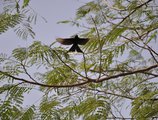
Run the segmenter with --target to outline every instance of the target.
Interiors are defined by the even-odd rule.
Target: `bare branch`
[[[26,74],[29,78],[35,82],[37,82],[28,72],[24,64],[22,62],[21,64]]]

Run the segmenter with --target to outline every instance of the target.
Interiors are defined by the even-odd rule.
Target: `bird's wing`
[[[74,43],[74,38],[57,38],[56,41],[64,45],[70,45]]]
[[[90,40],[87,38],[79,38],[77,42],[79,45],[84,45]]]

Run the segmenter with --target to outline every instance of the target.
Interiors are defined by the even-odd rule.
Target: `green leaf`
[[[150,118],[156,115],[158,115],[158,102],[154,100],[156,97],[158,93],[158,91],[148,91],[147,93],[136,98],[132,103],[132,107],[131,114],[133,118],[136,118],[136,120],[142,120]]]
[[[99,4],[93,1],[91,2],[89,2],[79,8],[76,13],[77,18],[75,19],[80,19],[84,17],[87,17],[85,16],[91,12],[95,12],[99,10],[100,9],[98,5]]]
[[[57,22],[57,24],[63,23],[64,24],[72,22],[68,20],[64,20],[62,21]]]
[[[130,55],[131,57],[139,55],[139,52],[135,50],[131,50],[130,53]]]
[[[13,28],[17,25],[22,21],[23,17],[21,14],[13,14],[15,15],[4,13],[6,14],[0,14],[0,34],[7,31],[9,28]]]
[[[25,48],[17,48],[15,49],[14,49],[12,53],[15,58],[20,61],[22,61],[27,58],[27,49]]]
[[[50,109],[54,109],[57,105],[58,106],[60,102],[55,100],[51,100],[53,101],[46,101],[42,102],[42,104],[40,106],[40,111],[43,112],[48,112],[52,110]]]
[[[151,35],[147,41],[146,42],[147,45],[152,39],[153,41],[154,37],[155,39],[157,35],[157,31],[156,31],[152,34]]]
[[[110,31],[106,36],[104,40],[104,42],[106,42],[113,43],[117,38],[119,36],[125,31],[128,29],[125,27],[123,28],[116,28]]]
[[[99,113],[100,117],[98,118],[102,118],[106,119],[107,115],[107,110],[108,106],[106,102],[103,100],[98,98],[98,99],[93,96],[94,97],[90,97],[83,101],[77,106],[74,106],[74,109],[78,112],[76,113],[80,116],[82,116],[85,118],[83,119],[91,120],[89,119],[93,116],[97,117]]]
[[[31,0],[23,0],[23,3],[22,8],[27,7],[25,6],[29,6],[28,5],[30,1]]]
[[[6,84],[1,87],[0,88],[0,94],[2,94],[2,93],[7,91],[11,89],[13,86],[9,84]]]
[[[33,120],[33,119],[35,112],[35,106],[34,105],[32,106],[25,111],[21,117],[20,120]]]

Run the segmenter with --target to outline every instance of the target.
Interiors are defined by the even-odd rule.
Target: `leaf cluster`
[[[158,61],[157,42],[157,28],[158,30],[157,17],[158,9],[154,5],[154,1],[150,0],[144,1],[114,0],[110,1],[100,0],[89,2],[82,6],[77,11],[75,20],[66,20],[58,22],[60,23],[71,23],[83,28],[80,34],[81,37],[85,37],[90,39],[88,43],[84,46],[81,46],[85,54],[77,55],[69,55],[66,49],[60,47],[56,47],[55,43],[49,46],[44,44],[37,40],[28,47],[18,48],[14,49],[12,53],[12,57],[8,57],[2,53],[0,56],[0,64],[3,68],[0,72],[0,77],[3,84],[8,80],[12,85],[17,82],[16,90],[14,92],[17,94],[12,94],[10,86],[5,87],[1,87],[0,92],[3,96],[6,91],[9,91],[7,98],[4,102],[1,102],[1,112],[3,116],[7,115],[9,120],[18,111],[23,110],[17,116],[30,119],[45,119],[72,120],[77,119],[94,120],[98,119],[102,120],[107,119],[126,119],[124,112],[127,108],[131,109],[129,115],[131,119],[136,119],[140,120],[156,118],[158,113],[157,109],[157,82],[158,72],[157,65]],[[21,90],[19,84],[32,85],[36,86],[44,93],[38,107],[33,105],[27,109],[22,109],[21,105],[23,101],[23,94],[28,90]],[[28,1],[25,1],[24,8],[28,6]],[[19,35],[27,36],[27,34],[23,34],[19,31]],[[3,106],[7,107],[8,111],[3,110]],[[9,114],[13,110],[15,113]],[[21,78],[20,76],[26,76],[26,80],[25,77]],[[29,20],[31,21],[31,16]]]

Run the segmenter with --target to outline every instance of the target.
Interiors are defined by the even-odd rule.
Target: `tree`
[[[18,36],[24,39],[27,39],[28,36],[32,36],[30,37],[34,38],[35,34],[32,29],[31,24],[32,22],[36,23],[37,15],[34,11],[27,7],[29,3],[29,0],[23,0],[23,3],[20,3],[20,0],[19,1],[13,0],[9,0],[7,1],[3,0],[1,1],[4,5],[3,8],[4,11],[1,13],[0,18],[0,34],[4,33],[5,32],[10,28],[14,28],[14,30]]]
[[[76,13],[76,18],[73,20],[66,20],[58,22],[60,23],[69,23],[85,29],[80,34],[81,37],[90,38],[89,42],[83,47],[84,54],[76,55],[69,55],[64,48],[58,47],[53,43],[49,46],[37,41],[33,43],[29,47],[17,48],[13,50],[12,56],[1,54],[0,59],[0,65],[4,67],[0,72],[0,77],[2,85],[0,88],[0,94],[5,95],[5,99],[0,101],[0,109],[1,119],[42,119],[73,120],[80,119],[89,120],[122,119],[134,119],[140,120],[156,118],[158,117],[158,88],[157,84],[158,70],[158,62],[157,39],[158,21],[157,17],[158,10],[156,1],[152,0],[143,0],[139,1],[135,0],[131,1],[127,0],[112,0],[108,1],[102,0],[93,1],[89,2],[79,8]],[[35,88],[39,88],[44,94],[39,106],[33,105],[28,108],[23,108],[22,105],[25,93],[30,91]],[[128,106],[130,114],[127,118],[125,112]],[[9,28],[4,26],[3,31]],[[32,69],[36,70],[33,74],[31,70]]]

